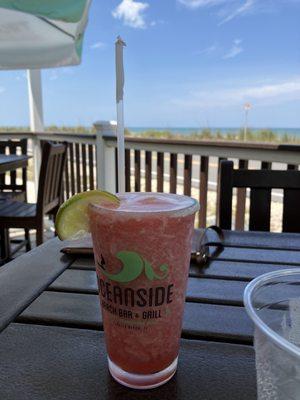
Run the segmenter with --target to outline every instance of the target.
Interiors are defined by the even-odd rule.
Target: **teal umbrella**
[[[91,0],[0,0],[0,69],[36,69],[80,64],[81,58],[83,37],[88,17],[88,11]]]
[[[32,131],[42,132],[44,130],[43,117],[42,90],[40,69],[80,64],[82,51],[83,37],[88,18],[88,13],[91,0],[0,0],[0,69],[10,70],[17,69],[28,69],[29,102],[30,114],[30,125]],[[40,148],[36,139],[33,144],[35,177],[37,186],[37,180],[40,162]]]

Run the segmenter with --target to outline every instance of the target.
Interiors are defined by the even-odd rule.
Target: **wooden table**
[[[191,264],[182,334],[179,368],[174,378],[164,386],[150,391],[136,391],[125,388],[113,381],[108,372],[95,275],[92,258],[79,258],[62,255],[59,251],[65,244],[55,239],[50,241],[8,264],[0,269],[0,327],[3,331],[0,335],[0,398],[4,400],[69,400],[155,399],[190,400],[194,399],[217,400],[256,400],[256,385],[253,340],[253,326],[243,307],[242,296],[247,282],[261,274],[279,269],[300,267],[300,234],[237,233],[228,231],[225,235],[225,249],[204,268]]]
[[[13,155],[8,155],[0,154],[0,174],[2,174],[6,172],[15,170],[19,168],[26,167],[28,163],[28,161],[30,157],[25,155],[17,155],[11,154]]]

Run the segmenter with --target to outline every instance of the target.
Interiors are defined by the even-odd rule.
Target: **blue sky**
[[[43,88],[45,123],[61,125],[90,125],[97,119],[115,119],[114,40],[119,33],[126,42],[125,54],[125,121],[127,126],[237,127],[243,125],[243,103],[251,102],[250,123],[251,127],[300,127],[300,0],[110,0],[93,0],[90,12],[90,18],[85,37],[82,64],[78,66],[43,71]],[[0,125],[28,125],[27,84],[24,71],[0,71]]]

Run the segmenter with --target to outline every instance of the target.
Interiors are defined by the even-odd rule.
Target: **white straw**
[[[117,143],[118,165],[117,164],[118,172],[118,193],[125,193],[125,152],[124,129],[124,119],[123,100],[124,78],[123,55],[123,47],[126,46],[125,42],[118,36],[115,44],[116,64],[116,92],[117,114]]]

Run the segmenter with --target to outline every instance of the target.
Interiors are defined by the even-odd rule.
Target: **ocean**
[[[202,130],[207,128],[191,127],[129,127],[128,129],[133,133],[139,133],[150,130],[161,131],[168,131],[174,134],[188,135],[197,132],[201,133]],[[265,129],[270,129],[279,136],[286,134],[292,137],[296,137],[300,136],[300,128],[249,128],[252,132],[256,132]],[[218,131],[222,133],[222,134],[231,133],[233,134],[239,132],[242,128],[231,128],[233,127],[226,128],[208,128],[212,133],[216,133]]]

